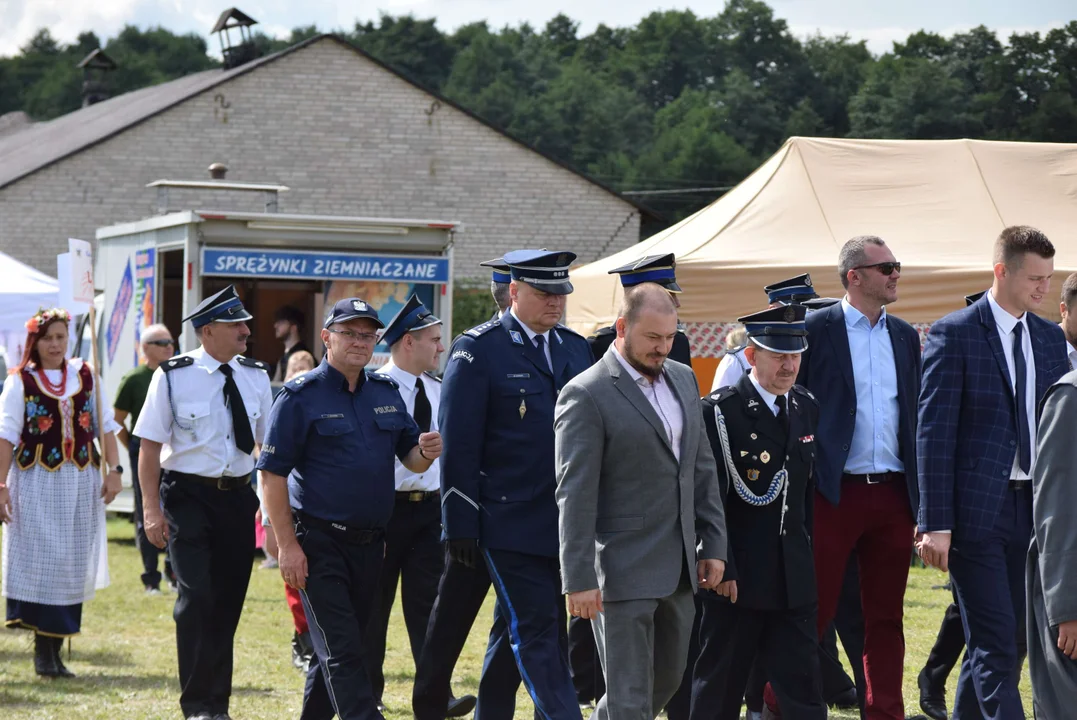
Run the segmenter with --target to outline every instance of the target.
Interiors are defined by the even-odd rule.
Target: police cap
[[[181,322],[190,320],[194,328],[200,328],[212,322],[220,322],[229,323],[242,322],[253,319],[252,315],[245,309],[236,292],[234,285],[230,284],[222,290],[207,298],[198,305],[193,312],[183,318]]]
[[[810,275],[806,273],[765,287],[764,291],[767,295],[770,303],[780,303],[784,304],[797,303],[818,297],[812,285]]]
[[[803,305],[788,305],[758,312],[738,319],[745,327],[750,342],[764,349],[783,354],[792,354],[804,352],[808,348],[807,333],[805,321],[807,310]]]
[[[509,267],[504,261],[503,258],[499,257],[488,261],[481,262],[479,266],[490,267],[492,270],[492,281],[496,283],[502,283],[507,284],[512,280]]]
[[[653,255],[645,257],[609,271],[609,274],[616,274],[620,275],[622,286],[626,288],[646,282],[653,282],[663,286],[667,291],[681,294],[682,290],[676,281],[675,272],[675,255],[671,253],[657,255]]]
[[[353,297],[339,300],[331,309],[326,317],[323,327],[327,328],[336,323],[341,323],[363,318],[372,320],[380,328],[385,328],[384,324],[380,319],[375,309],[362,299]]]
[[[569,267],[576,258],[576,254],[565,251],[556,251],[525,249],[506,253],[503,257],[504,262],[509,266],[512,280],[525,283],[537,289],[550,294],[567,295],[574,290],[569,278]]]
[[[441,320],[432,314],[419,299],[417,295],[413,294],[401,309],[389,322],[386,326],[381,339],[386,345],[391,346],[403,337],[406,333],[441,324]]]

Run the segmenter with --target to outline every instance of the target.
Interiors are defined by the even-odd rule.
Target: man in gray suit
[[[1077,372],[1069,372],[1048,390],[1040,407],[1037,454],[1033,470],[1033,538],[1026,567],[1027,626],[1028,654],[1035,717],[1047,720],[1070,717],[1077,702],[1077,549],[1077,525],[1070,518],[1071,510],[1077,502],[1077,488],[1073,474],[1077,464],[1077,443],[1073,442],[1074,429],[1077,425]]]
[[[693,595],[697,587],[713,589],[722,581],[726,553],[726,532],[715,461],[705,432],[695,376],[689,367],[666,360],[677,331],[677,312],[665,289],[651,282],[626,290],[615,342],[598,362],[568,383],[559,394],[555,411],[557,490],[563,587],[572,614],[592,621],[608,690],[594,712],[598,720],[652,720],[676,692],[683,675],[695,609]]]

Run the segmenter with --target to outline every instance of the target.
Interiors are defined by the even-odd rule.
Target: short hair
[[[885,242],[877,236],[867,235],[861,235],[848,240],[842,247],[839,253],[839,263],[838,267],[840,280],[844,288],[848,289],[848,272],[864,264],[866,260],[866,249],[867,245],[885,246]]]
[[[619,316],[624,318],[627,324],[631,325],[638,321],[642,312],[646,309],[668,314],[676,314],[676,308],[668,291],[661,285],[651,282],[646,282],[625,289]]]
[[[289,356],[285,374],[285,381],[289,381],[297,375],[313,369],[316,365],[313,355],[307,351],[298,351]],[[306,365],[306,369],[301,369],[300,365]]]
[[[746,344],[747,334],[746,328],[742,326],[732,330],[725,336],[724,344],[726,351],[731,351]]]
[[[1055,247],[1042,232],[1030,226],[1010,226],[1001,231],[995,242],[994,249],[994,264],[1002,263],[1009,269],[1014,270],[1020,268],[1026,254],[1033,253],[1044,259],[1052,259],[1055,254]]]
[[[1063,283],[1061,293],[1061,302],[1064,303],[1068,310],[1072,311],[1075,301],[1077,301],[1077,272],[1069,275]]]
[[[305,319],[304,314],[297,308],[290,305],[279,307],[274,316],[274,321],[285,321],[302,329]]]
[[[495,281],[491,281],[490,290],[498,309],[503,312],[511,306],[510,283],[500,283]]]
[[[140,341],[143,343],[147,342],[146,338],[159,333],[162,333],[172,340],[172,333],[166,325],[158,323],[145,327],[140,333]]]

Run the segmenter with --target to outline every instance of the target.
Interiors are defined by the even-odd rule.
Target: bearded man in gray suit
[[[675,362],[665,362],[677,331],[677,311],[664,288],[651,282],[626,290],[620,318],[616,321],[617,338],[600,361],[568,383],[560,392],[555,409],[555,441],[562,577],[570,613],[592,621],[608,690],[594,713],[597,720],[652,720],[675,693],[683,676],[695,608],[692,594],[699,588],[714,589],[722,580],[726,550],[726,531],[715,462],[702,418],[697,382],[691,368]]]

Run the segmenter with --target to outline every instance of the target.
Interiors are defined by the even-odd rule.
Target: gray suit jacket
[[[561,564],[564,593],[601,588],[604,602],[664,598],[675,592],[686,564],[695,590],[696,582],[697,539],[703,543],[697,558],[726,560],[726,531],[715,462],[704,426],[697,382],[691,369],[677,362],[665,362],[665,372],[685,417],[678,463],[659,417],[639,387],[624,370],[611,346],[599,361],[568,383],[559,394],[555,411],[555,440]]]
[[[1028,659],[1036,717],[1048,720],[1070,717],[1077,700],[1077,663],[1062,654],[1057,645],[1059,623],[1077,620],[1077,523],[1072,522],[1072,510],[1077,502],[1077,444],[1073,441],[1077,418],[1077,372],[1069,372],[1049,389],[1041,403],[1036,461],[1033,471],[1033,496],[1034,534],[1026,567],[1026,578]]]

